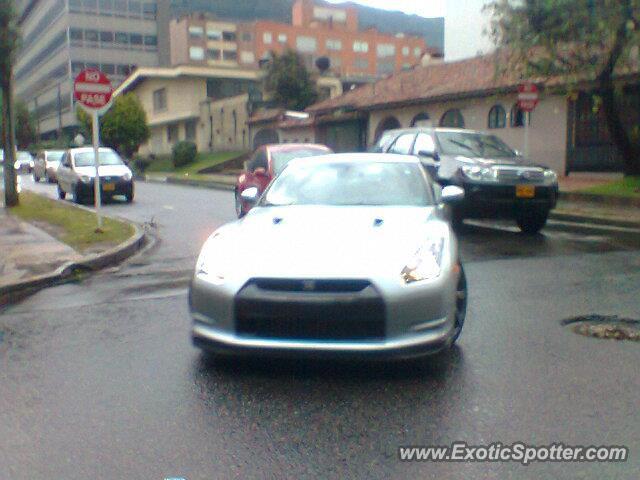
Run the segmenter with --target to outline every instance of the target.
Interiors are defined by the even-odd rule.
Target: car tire
[[[66,192],[63,191],[58,183],[57,189],[58,197],[58,198],[62,200],[64,200],[66,197]]]
[[[460,274],[456,290],[455,330],[452,338],[451,345],[455,343],[459,337],[462,331],[466,317],[468,292],[467,286],[466,275],[462,264],[459,264],[460,270]]]
[[[538,210],[526,210],[519,213],[516,219],[517,224],[522,232],[523,233],[529,235],[534,235],[539,233],[542,228],[546,225],[549,213],[547,210],[542,211]]]
[[[78,204],[82,204],[84,203],[84,199],[82,195],[79,192],[79,190],[77,186],[74,188],[73,195],[73,199],[74,203]]]
[[[129,193],[125,194],[125,197],[126,203],[132,203],[134,198],[134,194],[133,189]]]
[[[237,190],[235,192],[235,204],[236,214],[238,218],[242,218],[245,214],[243,211],[242,207],[242,203],[240,197]]]
[[[451,223],[453,230],[457,233],[463,232],[465,226],[464,223],[464,216],[461,210],[452,206],[451,213]]]
[[[41,179],[37,174],[35,170],[33,172],[33,179],[35,183],[39,183]]]

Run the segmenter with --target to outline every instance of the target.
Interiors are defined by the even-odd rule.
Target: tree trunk
[[[15,128],[13,106],[12,83],[11,73],[2,80],[2,95],[3,99],[2,106],[3,136],[2,140],[4,149],[4,179],[5,201],[5,208],[17,206],[19,202],[16,180],[16,171],[14,168],[16,148],[15,139]]]
[[[636,175],[640,175],[640,149],[631,141],[630,136],[621,119],[620,110],[618,103],[615,98],[614,89],[612,85],[600,84],[603,88],[602,93],[602,107],[604,111],[608,129],[620,155],[623,157],[623,172],[625,176]]]

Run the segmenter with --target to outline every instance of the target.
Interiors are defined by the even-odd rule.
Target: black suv
[[[465,190],[465,199],[453,208],[453,222],[459,226],[464,218],[510,218],[515,220],[522,231],[531,234],[539,232],[545,226],[550,210],[556,206],[558,194],[557,174],[547,167],[530,162],[495,136],[477,131],[447,128],[412,128],[385,131],[374,148],[376,152],[417,155],[430,174],[440,185],[457,185]]]

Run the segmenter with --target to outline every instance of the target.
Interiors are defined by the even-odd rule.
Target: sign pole
[[[529,130],[530,116],[530,112],[524,112],[524,119],[525,123],[524,128],[524,156],[528,158],[529,154]]]
[[[100,210],[101,206],[100,178],[99,173],[99,168],[100,164],[99,159],[99,124],[98,111],[93,109],[92,114],[93,144],[95,163],[94,193],[95,204],[95,208],[97,219],[97,231],[101,231],[102,227],[102,218]]]

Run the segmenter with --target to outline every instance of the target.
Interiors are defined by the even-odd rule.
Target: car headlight
[[[207,240],[204,244],[196,264],[196,275],[197,277],[215,285],[220,285],[224,284],[229,264],[227,259],[230,257],[222,251],[224,245],[222,240],[220,234],[216,233]]]
[[[84,183],[90,183],[92,179],[92,177],[86,175],[82,175],[81,177],[80,175],[80,180]]]
[[[127,172],[122,176],[123,180],[128,181],[130,181],[132,178],[132,174],[131,172]]]
[[[473,181],[488,182],[498,182],[498,174],[497,170],[491,167],[483,167],[475,165],[464,165],[461,169],[463,174],[468,178]]]
[[[557,182],[557,180],[558,178],[556,173],[552,170],[549,169],[544,171],[544,176],[545,180],[549,181],[553,183]]]
[[[415,252],[413,256],[401,272],[401,277],[406,284],[418,281],[428,280],[436,278],[440,275],[444,244],[444,238],[438,237],[429,240]]]

